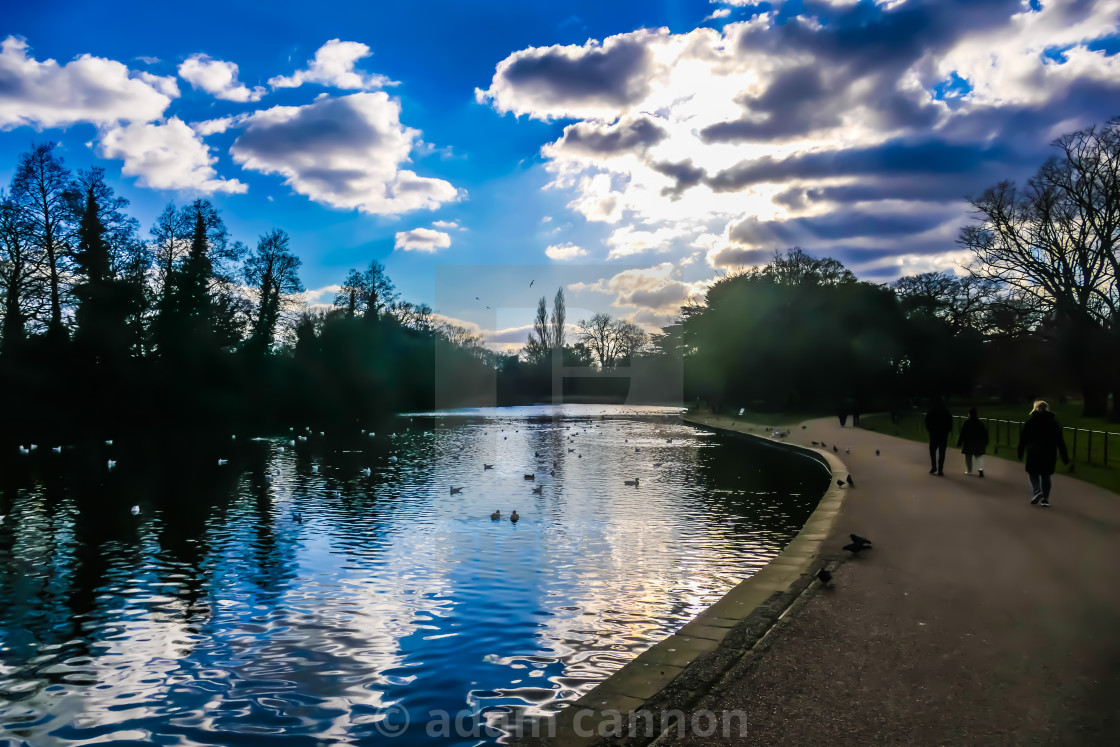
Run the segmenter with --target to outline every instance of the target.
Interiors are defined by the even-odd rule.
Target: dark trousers
[[[939,472],[943,471],[947,448],[948,434],[941,435],[930,435],[929,448],[931,463],[931,469],[935,469]]]
[[[1028,473],[1033,490],[1036,495],[1040,493],[1048,500],[1051,490],[1051,475],[1047,474],[1042,474]]]

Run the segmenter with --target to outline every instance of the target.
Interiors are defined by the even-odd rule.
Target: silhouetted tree
[[[274,342],[282,308],[286,304],[291,305],[291,295],[303,292],[304,288],[298,276],[301,260],[290,253],[290,239],[283,230],[276,229],[260,237],[254,252],[246,260],[244,274],[246,282],[257,290],[257,304],[252,329],[246,346],[260,355],[266,352]]]
[[[976,274],[1005,285],[1034,298],[1054,315],[1059,341],[1074,370],[1084,398],[1085,415],[1104,415],[1107,391],[1106,370],[1101,364],[1102,351],[1111,350],[1119,340],[1111,340],[1107,330],[1120,315],[1117,248],[1120,244],[1120,117],[1099,128],[1092,127],[1062,136],[1054,144],[1061,154],[1047,162],[1020,192],[1012,182],[1003,182],[970,200],[977,222],[961,229],[959,242],[976,254]]]
[[[45,257],[40,246],[33,241],[32,226],[19,206],[6,195],[0,192],[0,303],[2,307],[2,320],[0,324],[0,352],[9,353],[16,351],[24,340],[28,321],[37,317],[42,307],[46,294],[45,276],[43,271]]]
[[[61,158],[54,154],[54,143],[42,143],[21,155],[11,184],[10,197],[23,215],[23,219],[31,226],[31,239],[44,257],[49,295],[46,331],[49,340],[56,343],[68,339],[63,317],[64,296],[67,290],[64,286],[68,269],[72,229],[67,201],[68,192],[72,191],[71,174],[64,166]]]

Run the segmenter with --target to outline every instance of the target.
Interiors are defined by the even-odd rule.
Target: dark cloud
[[[246,152],[251,152],[261,157],[281,157],[293,151],[300,152],[330,144],[345,145],[358,144],[362,147],[376,147],[383,138],[374,124],[357,109],[348,98],[324,99],[310,106],[303,107],[291,117],[284,119],[252,121],[243,134],[238,137],[234,148]]]
[[[701,182],[705,174],[703,169],[693,166],[691,158],[677,163],[663,162],[650,164],[654,170],[675,180],[673,186],[664,188],[660,193],[664,196],[672,196],[675,200],[687,189]]]
[[[773,258],[775,251],[768,249],[750,249],[733,246],[727,246],[716,251],[709,256],[709,263],[715,267],[756,266],[765,264]]]
[[[738,102],[747,110],[748,116],[738,120],[717,123],[702,129],[699,136],[706,142],[770,141],[793,139],[823,127],[832,127],[840,124],[841,109],[828,103],[837,96],[826,88],[821,70],[814,65],[806,65],[778,73],[763,94],[756,97],[742,96]]]
[[[625,119],[614,124],[607,125],[591,122],[582,122],[565,127],[563,137],[552,147],[575,154],[607,157],[630,152],[639,152],[664,140],[668,133],[653,120],[647,117],[638,117],[633,119]]]
[[[873,175],[921,175],[938,176],[975,173],[989,163],[1001,163],[1013,158],[1003,145],[954,144],[932,139],[917,140],[895,140],[869,148],[811,153],[784,159],[767,157],[743,162],[707,178],[705,182],[716,192],[737,191],[755,184],[781,182],[796,179]]]
[[[753,216],[729,228],[729,237],[732,241],[753,246],[811,244],[816,241],[833,242],[856,238],[881,237],[896,237],[922,233],[959,217],[957,212],[872,213],[847,211],[837,211],[819,216],[796,218],[784,221],[760,221]]]
[[[497,72],[494,84],[503,82],[517,89],[532,89],[533,97],[556,103],[584,103],[626,105],[642,99],[649,91],[648,74],[653,57],[642,38],[624,38],[611,41],[599,48],[581,50],[575,56],[565,47],[533,48],[513,55]]]

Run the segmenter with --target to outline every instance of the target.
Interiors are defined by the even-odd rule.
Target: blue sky
[[[841,259],[864,279],[880,281],[968,261],[953,241],[968,212],[964,199],[1005,178],[1023,179],[1042,164],[1054,136],[1120,115],[1118,2],[847,0],[761,4],[675,0],[663,2],[194,3],[187,8],[147,2],[100,3],[48,2],[9,4],[0,25],[0,183],[8,183],[17,155],[37,140],[57,141],[70,168],[101,164],[146,228],[165,203],[207,196],[219,206],[234,236],[250,244],[273,226],[287,230],[304,264],[302,280],[324,300],[349,269],[380,259],[404,295],[479,331],[494,344],[523,341],[537,297],[567,287],[571,319],[599,309],[654,327],[721,271],[760,262],[789,245]]]

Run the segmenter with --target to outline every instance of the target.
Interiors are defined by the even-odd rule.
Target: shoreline
[[[635,713],[686,712],[741,659],[760,652],[767,635],[812,584],[817,570],[822,567],[821,548],[836,522],[846,494],[830,478],[829,485],[796,537],[757,573],[745,579],[676,632],[645,651],[540,726],[536,735],[515,737],[511,743],[523,747],[580,747],[610,740],[610,744],[645,744],[657,738],[622,740],[598,736],[599,725],[616,722],[620,713],[624,723]],[[685,424],[738,438],[755,439],[813,460],[835,475],[848,469],[836,454],[750,433],[755,426],[712,415],[680,415]]]

